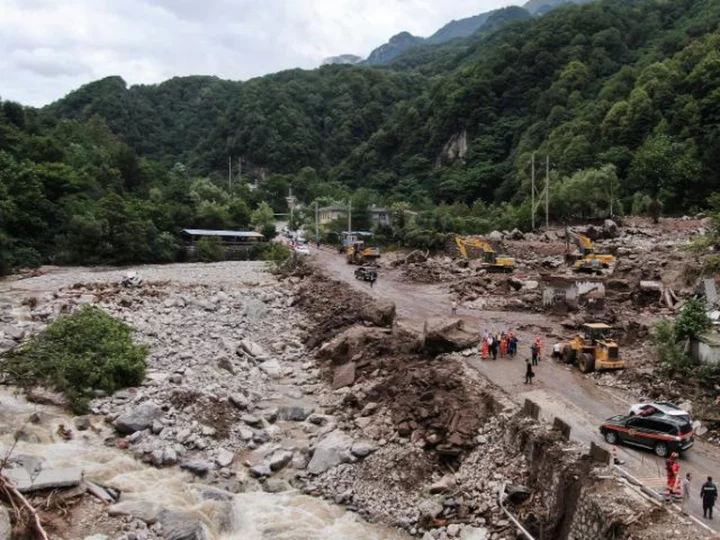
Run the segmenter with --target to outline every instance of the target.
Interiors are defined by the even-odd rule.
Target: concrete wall
[[[697,340],[692,342],[691,350],[693,358],[697,361],[704,364],[715,365],[720,364],[720,347],[713,346],[702,341]]]
[[[543,283],[542,299],[544,307],[558,306],[573,310],[578,308],[582,304],[597,304],[598,308],[602,307],[605,295],[605,286],[603,282],[599,281],[575,281],[571,282],[550,282]]]

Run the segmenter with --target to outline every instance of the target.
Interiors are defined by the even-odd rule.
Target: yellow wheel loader
[[[607,337],[612,327],[602,323],[583,324],[583,334],[578,334],[573,340],[561,344],[562,361],[567,364],[576,364],[582,373],[589,373],[595,370],[601,371],[605,370],[626,369],[626,362],[620,355],[617,342]]]

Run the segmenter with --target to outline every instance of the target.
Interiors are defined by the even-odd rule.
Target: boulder
[[[477,345],[480,339],[478,334],[467,330],[463,321],[460,319],[437,318],[426,321],[424,332],[424,350],[428,353],[434,355],[459,351],[467,349]]]
[[[121,415],[115,420],[114,425],[118,432],[125,435],[151,428],[155,420],[159,420],[164,414],[161,408],[155,403],[151,401],[147,401],[135,408]]]
[[[349,451],[354,442],[352,438],[339,431],[333,431],[318,443],[316,447],[307,469],[309,473],[316,475],[324,472],[340,464],[343,460],[343,455]]]
[[[362,440],[354,442],[351,448],[351,452],[354,456],[358,457],[363,458],[369,455],[377,450],[377,446],[371,441]]]
[[[277,379],[282,377],[282,369],[280,363],[276,359],[272,359],[260,364],[259,369],[272,379]]]
[[[375,327],[366,327],[358,325],[349,328],[330,341],[323,344],[320,350],[320,356],[331,359],[336,364],[342,364],[349,361],[358,354],[361,354],[374,344],[379,343],[387,339],[389,331]]]
[[[241,410],[245,410],[249,407],[251,403],[249,399],[245,395],[238,393],[234,393],[229,396],[229,401],[236,407]]]
[[[350,362],[335,368],[332,386],[333,389],[337,389],[350,386],[354,383],[356,375],[356,365],[354,362]]]
[[[497,243],[502,242],[503,238],[503,234],[500,232],[496,230],[493,231],[487,235],[487,239],[492,243]]]
[[[305,421],[314,411],[314,407],[292,406],[294,407],[280,407],[278,411],[278,416],[279,420],[300,422]]]
[[[248,425],[256,427],[261,427],[263,424],[262,420],[256,416],[249,414],[245,414],[239,419]]]
[[[227,467],[231,465],[235,458],[235,454],[227,449],[220,448],[217,455],[216,459],[216,463],[217,463],[219,467]]]
[[[81,416],[73,418],[73,421],[75,426],[78,431],[87,431],[90,427],[90,420],[88,416]]]
[[[616,222],[610,219],[605,219],[603,227],[604,234],[606,238],[616,238],[619,233],[619,228]]]
[[[269,466],[272,471],[278,471],[284,468],[291,461],[293,456],[293,452],[289,451],[278,451],[272,455],[269,462]]]
[[[158,504],[146,501],[138,500],[127,500],[112,505],[107,508],[108,515],[113,516],[130,516],[151,525],[157,522],[159,514],[162,512],[163,508]]]
[[[387,300],[379,300],[368,304],[363,307],[360,313],[361,320],[368,322],[374,326],[383,327],[392,327],[396,314],[396,307],[394,302]]]
[[[250,473],[253,477],[257,478],[261,478],[271,476],[272,471],[269,465],[265,463],[255,465],[250,468]]]
[[[185,513],[166,509],[161,512],[158,517],[158,521],[162,526],[162,535],[165,540],[209,540],[210,537],[202,523],[191,515]]]
[[[263,360],[267,358],[267,354],[261,346],[254,342],[247,339],[243,339],[240,343],[240,348],[249,355],[258,360]]]
[[[452,491],[456,488],[457,484],[456,480],[454,475],[449,474],[444,476],[438,481],[433,484],[429,487],[429,493],[432,494],[447,493]]]
[[[509,237],[513,240],[522,240],[526,237],[524,235],[519,229],[515,228],[510,233]]]
[[[431,521],[435,520],[443,511],[443,505],[433,499],[427,499],[418,504],[418,511],[420,516],[420,520]]]
[[[197,461],[187,461],[180,464],[180,468],[184,470],[188,471],[198,476],[203,476],[209,472],[213,467],[212,463],[205,461],[195,460]]]
[[[292,488],[288,483],[282,480],[273,478],[268,478],[262,485],[264,491],[270,493],[279,493],[288,491]]]

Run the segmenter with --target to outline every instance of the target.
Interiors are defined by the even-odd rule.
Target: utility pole
[[[531,230],[535,231],[535,154],[534,151],[532,155],[531,166],[531,202]]]
[[[352,203],[351,199],[348,199],[348,233],[349,235],[352,231],[351,225],[352,207]]]
[[[230,155],[228,158],[228,168],[229,166],[228,173],[228,192],[231,193],[232,191],[232,158]]]
[[[545,223],[546,229],[549,229],[549,193],[550,183],[549,154],[546,158],[546,175],[545,198]]]
[[[318,203],[316,199],[315,204],[315,223],[316,241],[319,241],[319,224],[318,211],[319,213],[318,207]]]

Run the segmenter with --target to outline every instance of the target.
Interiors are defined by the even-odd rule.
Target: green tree
[[[274,213],[270,205],[263,201],[252,213],[251,218],[251,222],[255,229],[259,231],[263,230],[265,227],[274,226],[275,219],[274,218]]]

